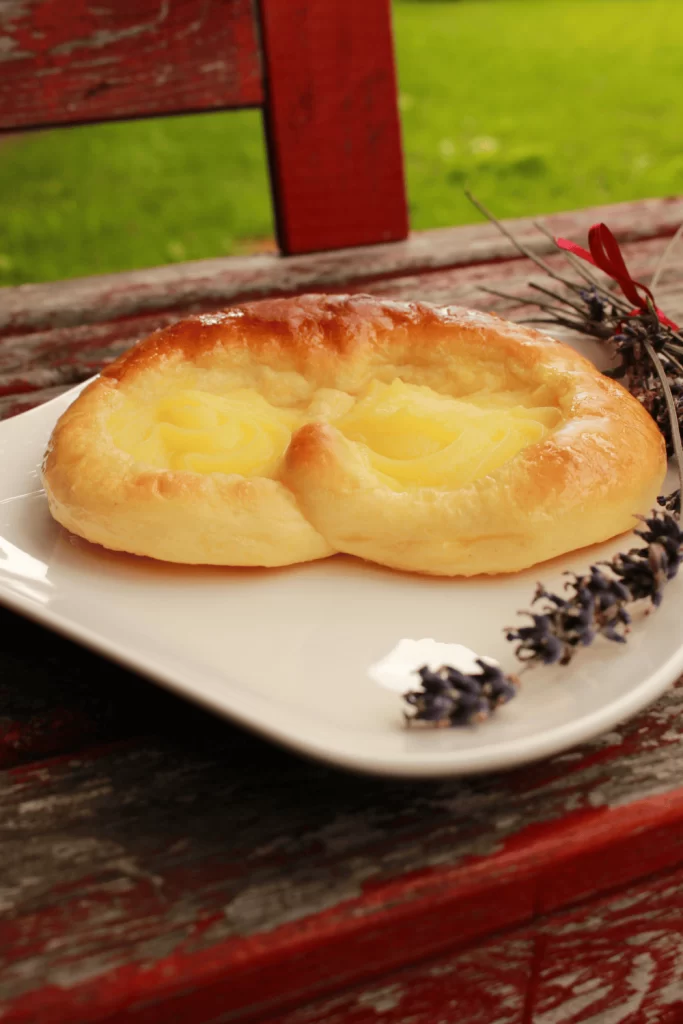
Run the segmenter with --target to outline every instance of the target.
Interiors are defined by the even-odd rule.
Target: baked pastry
[[[69,530],[106,547],[175,562],[243,566],[278,566],[345,552],[392,567],[443,576],[511,572],[624,532],[653,504],[666,470],[664,442],[658,428],[636,399],[572,349],[540,333],[481,312],[357,296],[310,296],[252,303],[220,313],[196,316],[153,334],[106,369],[75,401],[57,423],[44,462],[43,478],[52,515]]]

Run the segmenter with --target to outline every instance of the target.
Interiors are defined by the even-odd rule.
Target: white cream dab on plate
[[[467,674],[479,672],[478,658],[493,666],[498,666],[498,662],[491,658],[481,656],[464,645],[440,642],[430,638],[416,640],[406,639],[401,640],[385,657],[368,669],[368,674],[377,684],[402,695],[416,688],[417,681],[415,673],[425,665],[435,672],[444,664]]]

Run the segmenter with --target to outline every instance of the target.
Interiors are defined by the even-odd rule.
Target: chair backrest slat
[[[262,70],[256,19],[252,0],[223,0],[211,3],[201,0],[0,0],[0,131],[259,105],[263,102]]]

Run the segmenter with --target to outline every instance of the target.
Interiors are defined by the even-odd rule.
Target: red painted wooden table
[[[263,1024],[573,1024],[633,1024],[683,1021],[683,688],[675,688],[646,713],[579,749],[510,774],[455,781],[411,783],[359,778],[301,760],[247,735],[4,610],[0,614],[0,1022],[46,1024],[259,1022]],[[191,311],[217,309],[239,298],[312,290],[352,290],[498,308],[478,287],[521,288],[533,268],[487,225],[417,234],[403,242],[313,256],[222,259],[74,282],[0,291],[0,410],[7,417],[50,397],[91,373],[147,331]],[[580,239],[593,220],[604,219],[613,226],[635,275],[645,278],[683,217],[683,200],[651,201],[548,218],[552,231]],[[666,276],[657,297],[671,316],[683,316],[681,268]],[[517,222],[516,230],[548,249],[529,223]]]

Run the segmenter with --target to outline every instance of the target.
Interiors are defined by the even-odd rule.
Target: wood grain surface
[[[85,0],[0,0],[0,131],[229,108],[258,105],[263,101],[262,73],[253,0],[221,0],[216,4],[200,0],[102,0],[96,4]]]
[[[386,976],[381,983],[356,987],[343,994],[267,1020],[267,1024],[386,1024],[678,1024],[683,1018],[683,947],[680,920],[683,897],[683,873],[678,872],[651,880],[636,888],[540,921],[536,925],[460,953]]]
[[[526,1024],[529,1020],[528,994],[534,954],[534,941],[530,937],[512,936],[486,943],[469,952],[452,954],[441,959],[428,961],[418,967],[388,975],[380,984],[372,983],[292,1012],[267,1018],[262,1024]]]
[[[127,738],[112,745],[24,766],[0,776],[0,1008],[8,1021],[59,1021],[124,1019],[133,1021],[266,1019],[316,997],[476,943],[499,929],[536,924],[571,905],[672,869],[683,859],[681,772],[683,761],[679,687],[642,717],[578,750],[508,775],[430,784],[414,784],[357,778],[304,762],[195,712],[158,718],[164,739]]]

